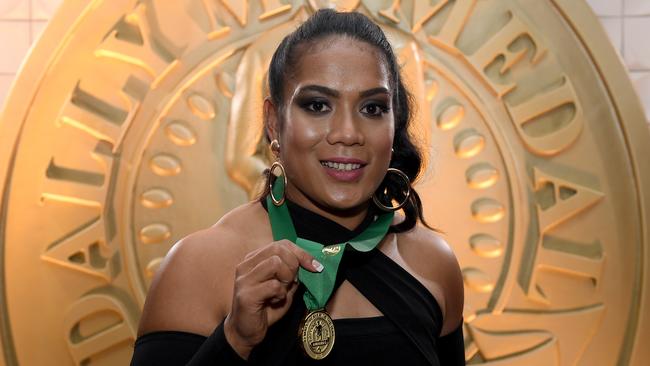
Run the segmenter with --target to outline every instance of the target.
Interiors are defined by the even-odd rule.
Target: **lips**
[[[330,159],[319,161],[324,168],[326,173],[331,177],[338,181],[349,182],[356,181],[362,176],[366,162],[358,159],[346,158],[330,158]]]

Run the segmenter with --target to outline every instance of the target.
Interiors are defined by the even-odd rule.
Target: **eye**
[[[330,109],[329,105],[325,101],[319,100],[311,100],[301,104],[301,107],[306,110],[313,113],[323,113],[329,111]]]
[[[386,105],[378,103],[370,103],[366,105],[361,109],[361,113],[363,113],[369,115],[373,117],[379,117],[383,114],[388,113],[389,109]]]

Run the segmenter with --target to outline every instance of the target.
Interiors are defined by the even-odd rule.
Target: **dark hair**
[[[366,16],[355,12],[340,12],[330,9],[322,9],[317,11],[294,31],[284,38],[273,55],[268,72],[268,83],[271,101],[278,107],[279,120],[282,120],[284,86],[300,57],[297,47],[309,45],[329,36],[340,35],[367,43],[377,48],[381,53],[388,69],[390,86],[392,90],[392,101],[395,124],[395,132],[392,158],[389,166],[403,171],[409,178],[409,187],[411,191],[407,202],[402,208],[405,214],[405,221],[391,227],[392,232],[403,232],[412,229],[416,224],[418,219],[426,226],[431,228],[424,220],[420,198],[411,185],[419,175],[422,165],[422,154],[412,141],[408,129],[412,116],[413,99],[406,89],[401,79],[396,57],[390,44],[380,27]],[[375,194],[384,205],[390,206],[393,200],[403,203],[408,189],[401,178],[395,174],[388,174]]]

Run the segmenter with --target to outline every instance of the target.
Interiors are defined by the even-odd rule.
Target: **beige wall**
[[[650,33],[650,0],[587,0],[601,20],[613,43],[621,55],[644,105],[648,121],[650,122],[650,48],[648,40]],[[23,59],[27,56],[30,46],[39,36],[59,5],[63,0],[0,0],[0,69],[0,105],[2,105]]]
[[[22,61],[27,55],[30,47],[42,32],[48,20],[52,17],[62,0],[0,0],[0,105],[3,105],[8,92]]]
[[[650,42],[648,38],[650,34],[650,0],[586,0],[599,17],[609,36],[625,63],[645,108],[647,118],[650,123]]]

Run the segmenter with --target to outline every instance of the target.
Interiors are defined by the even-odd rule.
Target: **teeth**
[[[357,164],[347,163],[348,164],[333,162],[328,161],[324,161],[320,163],[326,167],[338,170],[347,171],[358,169],[361,167],[361,164]]]

